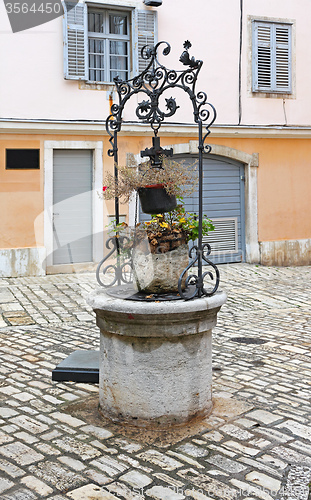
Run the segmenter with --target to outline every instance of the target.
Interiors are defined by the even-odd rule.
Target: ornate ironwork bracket
[[[158,50],[162,48],[162,53],[165,57],[170,53],[171,47],[167,42],[161,41],[153,47],[146,46],[142,48],[141,55],[148,62],[144,71],[134,78],[127,80],[121,80],[118,76],[113,80],[116,86],[118,101],[111,106],[111,112],[106,121],[106,128],[111,146],[107,154],[115,159],[115,176],[117,181],[118,148],[117,141],[118,133],[121,129],[124,107],[132,96],[139,93],[142,97],[136,108],[136,115],[139,121],[150,125],[154,133],[152,148],[148,148],[141,152],[142,156],[149,156],[153,167],[161,167],[161,155],[172,156],[172,151],[161,148],[158,132],[163,122],[168,118],[174,115],[179,107],[174,97],[165,97],[165,93],[177,88],[183,90],[192,101],[194,122],[198,124],[199,147],[198,145],[199,165],[199,236],[197,245],[193,246],[189,254],[191,261],[180,277],[179,284],[179,290],[180,296],[186,299],[214,294],[219,287],[219,272],[216,266],[207,258],[211,251],[210,246],[202,241],[203,195],[203,155],[211,151],[210,146],[204,144],[210,132],[209,127],[213,124],[216,118],[216,111],[213,105],[208,102],[206,93],[202,91],[196,92],[197,79],[203,63],[188,54],[192,44],[187,40],[184,44],[184,49],[179,61],[188,68],[181,71],[168,69],[158,61]],[[111,286],[116,283],[120,285],[123,280],[122,275],[123,264],[120,263],[121,241],[115,237],[107,241],[107,249],[113,247],[111,251],[100,263],[97,270],[97,278],[100,284],[104,286]],[[186,280],[186,286],[195,285],[195,290],[190,297],[181,287],[182,279],[193,266],[197,266],[197,273],[192,273]],[[109,285],[105,285],[100,278],[100,273],[115,270],[115,277]],[[106,266],[101,272],[101,268],[115,251],[117,255],[117,267],[112,269],[111,266]],[[210,292],[205,288],[204,281],[206,277],[213,279],[215,274],[214,286]],[[118,198],[115,202],[116,221],[119,222],[119,209]],[[212,268],[203,273],[202,268],[203,262]]]

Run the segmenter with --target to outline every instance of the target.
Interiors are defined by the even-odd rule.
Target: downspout
[[[243,24],[243,0],[240,0],[240,34],[239,55],[239,107],[239,114],[238,125],[242,124],[241,123],[242,113],[242,102],[241,95],[242,77],[241,73],[242,67],[242,44]]]

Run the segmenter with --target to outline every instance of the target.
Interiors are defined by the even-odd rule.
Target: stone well
[[[220,291],[213,296],[186,301],[180,300],[153,302],[127,300],[110,296],[102,289],[89,295],[88,302],[94,309],[100,334],[99,404],[101,413],[115,421],[131,423],[138,426],[149,426],[170,425],[187,423],[192,419],[208,415],[212,408],[212,328],[216,325],[217,313],[226,300],[226,294]]]

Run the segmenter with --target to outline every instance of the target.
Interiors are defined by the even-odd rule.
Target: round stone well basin
[[[127,300],[110,296],[101,289],[88,296],[88,302],[95,311],[97,324],[100,330],[99,406],[102,413],[107,417],[118,422],[130,423],[139,426],[164,426],[188,423],[191,419],[208,416],[212,408],[212,328],[216,326],[217,314],[227,298],[225,292],[217,292],[214,296],[198,298],[189,301],[177,300],[154,302]]]

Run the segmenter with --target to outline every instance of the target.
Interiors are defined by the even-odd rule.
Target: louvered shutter
[[[274,23],[270,23],[254,22],[253,27],[253,91],[272,92],[291,92],[291,26]]]
[[[138,40],[137,44],[138,56],[138,73],[141,73],[146,67],[149,64],[150,60],[146,60],[141,57],[141,49],[146,45],[153,47],[157,42],[157,13],[154,11],[138,10],[137,15],[137,30]]]
[[[282,25],[275,25],[275,80],[276,90],[281,91],[291,91],[291,65],[290,61],[291,51],[291,31],[290,26]]]
[[[65,2],[64,7],[64,73],[65,79],[84,80],[88,80],[88,53],[87,46],[88,42],[87,23],[87,8],[85,4]]]
[[[270,25],[256,24],[255,27],[255,36],[254,41],[255,45],[254,58],[254,90],[272,90],[272,60],[271,27]]]

